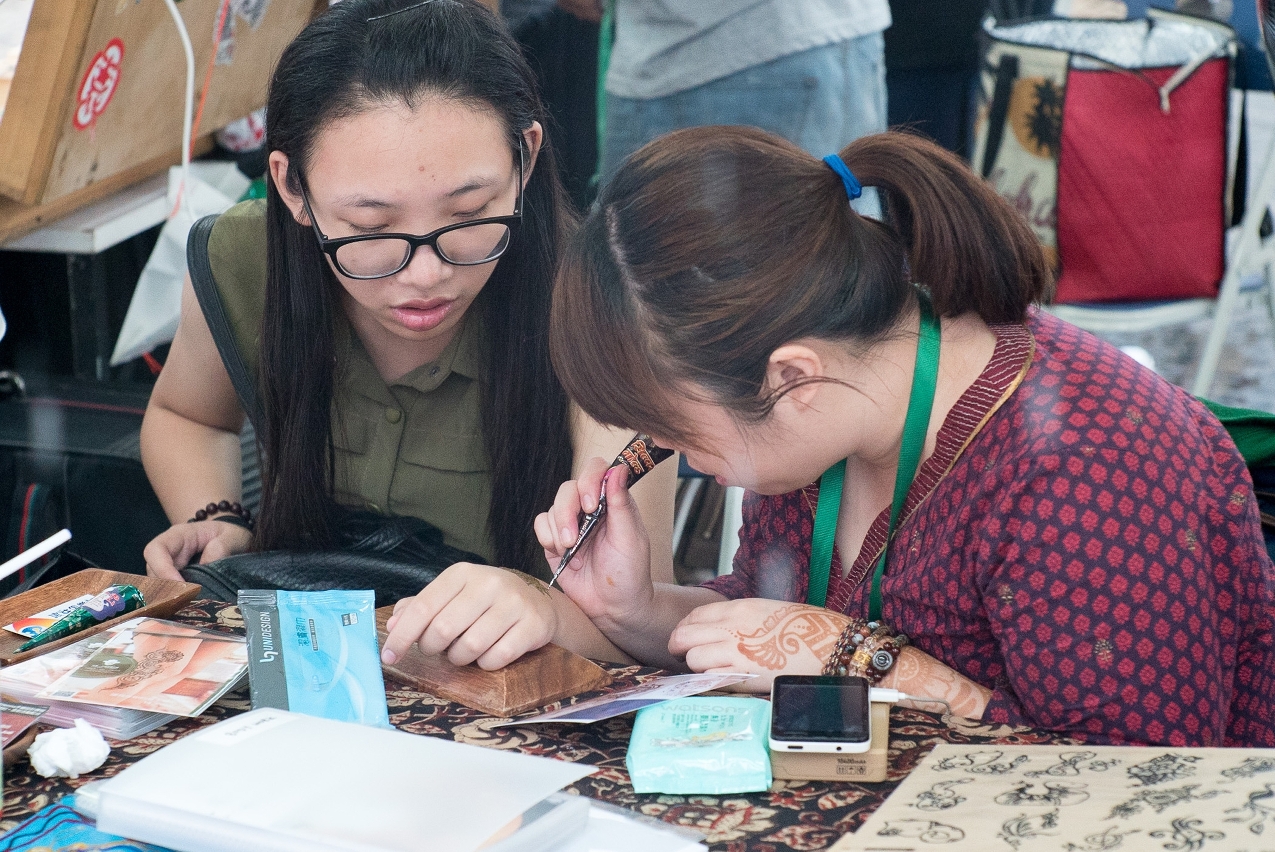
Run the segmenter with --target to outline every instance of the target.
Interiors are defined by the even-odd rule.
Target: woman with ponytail
[[[749,489],[734,572],[694,589],[651,583],[640,510],[597,458],[566,486],[535,528],[551,562],[574,540],[577,512],[591,510],[604,488],[609,509],[604,527],[561,579],[563,588],[609,639],[641,661],[702,671],[744,671],[760,675],[740,688],[766,691],[774,674],[858,674],[912,696],[944,699],[955,713],[990,723],[1032,725],[1094,742],[1275,746],[1275,575],[1262,543],[1258,511],[1244,463],[1223,428],[1198,402],[1107,344],[1034,308],[1048,293],[1052,275],[1027,224],[959,159],[916,137],[889,133],[859,140],[822,162],[775,137],[745,128],[702,128],[674,133],[643,148],[620,169],[564,255],[554,294],[551,327],[552,360],[569,394],[598,421],[645,431],[721,482]],[[848,202],[865,184],[878,188],[886,214],[882,222],[858,216]]]
[[[351,511],[419,519],[434,527],[446,544],[475,557],[447,568],[417,596],[401,601],[383,654],[390,662],[416,640],[427,653],[448,652],[453,662],[496,668],[551,640],[596,657],[623,659],[568,599],[536,578],[549,578],[531,523],[582,459],[617,452],[628,440],[579,415],[551,369],[547,340],[551,285],[562,241],[573,225],[560,184],[533,73],[501,21],[476,0],[344,0],[317,18],[285,49],[270,81],[266,135],[270,166],[266,201],[240,204],[221,216],[206,239],[212,277],[237,349],[256,388],[250,408],[262,452],[262,500],[254,534],[240,507],[239,433],[246,415],[201,307],[188,281],[176,338],[147,410],[141,438],[145,467],[173,525],[145,549],[149,573],[171,579],[200,553],[204,563],[247,550],[319,551],[336,547]],[[672,469],[643,482],[663,545],[654,563],[657,576],[671,580]],[[353,574],[345,587],[368,588],[367,580]]]

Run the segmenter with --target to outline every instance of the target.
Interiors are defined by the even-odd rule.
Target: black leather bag
[[[181,570],[184,580],[202,585],[201,597],[236,603],[239,589],[278,589],[304,591],[336,589],[373,589],[378,608],[416,594],[450,565],[459,562],[484,562],[481,557],[445,544],[440,530],[420,519],[404,517],[391,518],[364,511],[349,511],[340,524],[342,542],[340,550],[317,552],[252,552],[239,554],[206,564],[192,564]]]

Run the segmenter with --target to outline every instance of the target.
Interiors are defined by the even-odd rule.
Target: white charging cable
[[[952,711],[949,702],[943,699],[930,697],[910,695],[895,689],[872,687],[870,691],[870,701],[873,702],[894,704],[906,700],[921,703],[930,703],[941,704],[946,708],[947,714],[951,715]]]
[[[186,79],[181,150],[182,158],[182,177],[179,189],[182,202],[190,212],[190,162],[192,125],[193,121],[195,67],[193,50],[186,26],[173,0],[164,0],[177,29],[185,53],[186,69]]]

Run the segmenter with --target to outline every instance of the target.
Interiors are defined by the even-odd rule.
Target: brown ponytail
[[[840,155],[864,185],[877,187],[883,198],[886,220],[907,247],[912,279],[928,287],[937,312],[944,317],[976,312],[988,323],[1023,321],[1028,306],[1047,297],[1054,277],[1036,238],[1025,221],[988,183],[977,178],[965,161],[920,137],[901,133],[887,133],[860,138],[844,149]]]
[[[841,156],[865,185],[879,187],[886,215],[884,223],[861,217],[850,208],[841,180],[827,165],[779,137],[745,127],[703,127],[674,132],[642,148],[621,167],[568,247],[555,286],[550,328],[552,361],[568,393],[595,419],[694,445],[694,429],[678,418],[676,400],[689,394],[727,408],[747,422],[767,415],[776,396],[761,393],[768,360],[778,346],[807,337],[869,345],[892,333],[916,305],[915,281],[927,287],[941,316],[974,312],[990,323],[1024,321],[1028,305],[1046,295],[1052,276],[1039,246],[1020,215],[954,156],[917,136],[889,133],[857,140]]]

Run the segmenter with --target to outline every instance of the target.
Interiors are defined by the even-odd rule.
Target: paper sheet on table
[[[263,708],[243,714],[186,737],[132,765],[100,787],[98,829],[189,852],[367,852],[471,852],[503,826],[552,793],[595,771],[594,767]]]
[[[687,697],[741,682],[757,676],[752,674],[689,674],[655,678],[641,684],[535,716],[498,723],[494,727],[550,722],[583,723],[600,721],[674,699]]]
[[[935,747],[854,834],[844,837],[832,848],[839,852],[941,848],[947,852],[1041,852],[1061,850],[1270,850],[1274,846],[1266,829],[1275,828],[1275,749],[1241,748],[1184,748],[1135,746],[956,744],[942,743]]]

